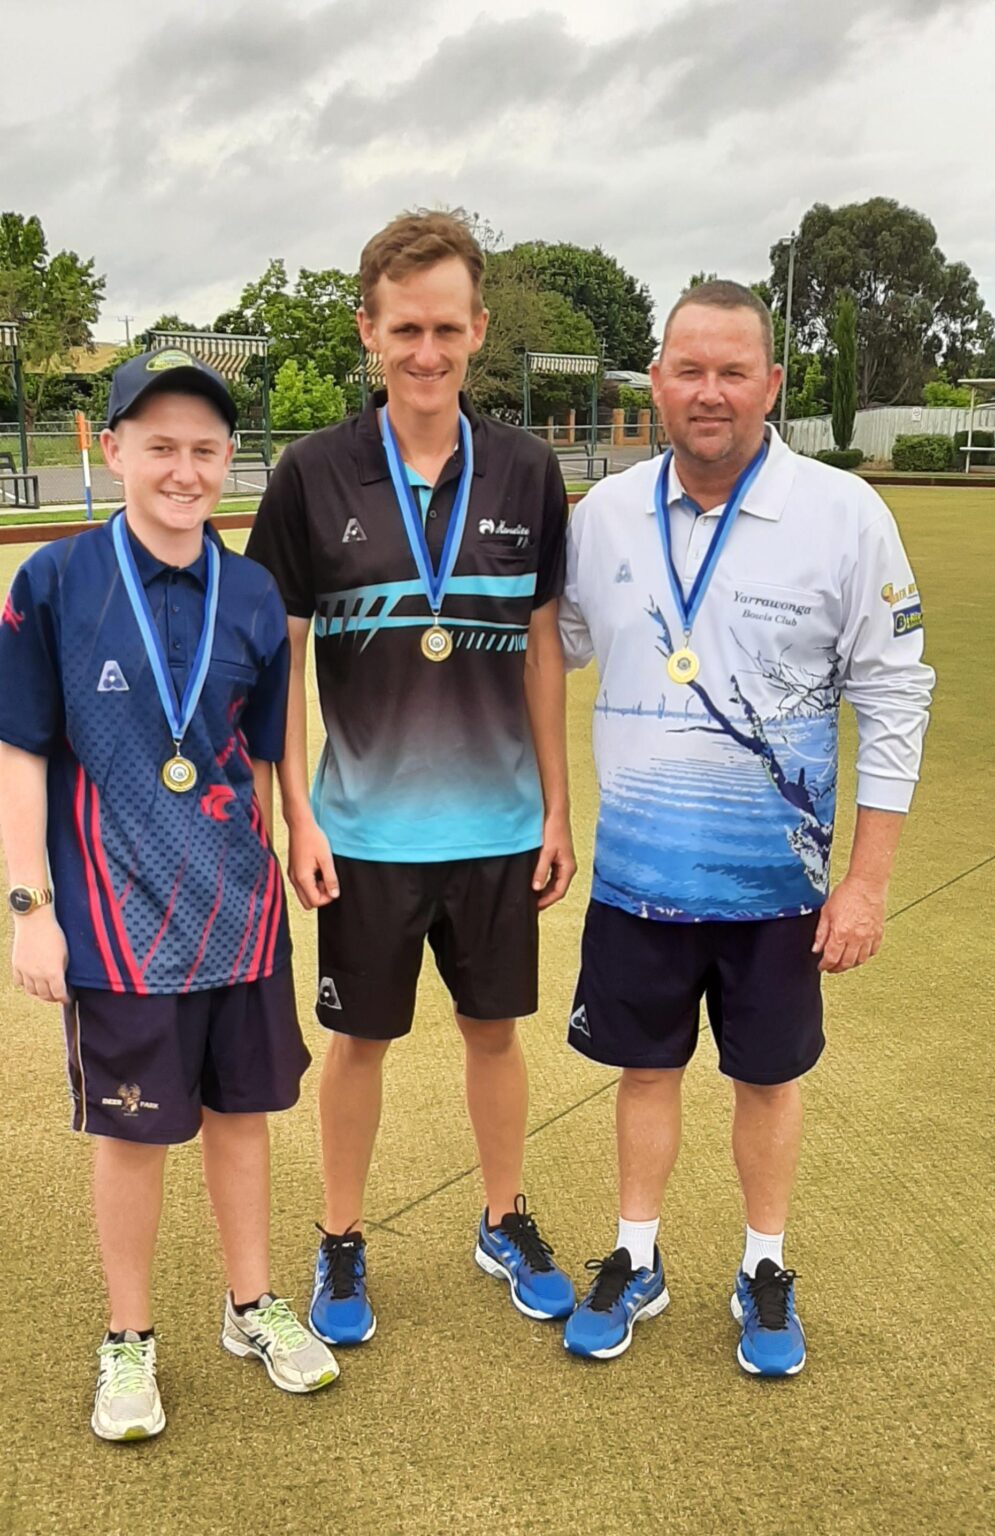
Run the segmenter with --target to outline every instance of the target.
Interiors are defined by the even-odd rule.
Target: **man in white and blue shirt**
[[[734,1152],[746,1203],[747,1241],[732,1306],[743,1328],[738,1360],[751,1374],[794,1375],[805,1364],[804,1337],[794,1309],[793,1274],[783,1263],[784,1226],[801,1141],[800,1077],[814,1066],[823,1048],[820,971],[841,972],[869,959],[881,942],[888,877],[918,773],[933,673],[922,661],[922,607],[891,512],[862,480],[793,454],[765,421],[782,379],[773,363],[770,314],[748,289],[718,281],[691,290],[672,311],[653,373],[654,397],[674,449],[598,484],[571,520],[561,626],[569,666],[596,660],[601,678],[594,714],[594,746],[601,796],[593,884],[569,1039],[584,1056],[623,1069],[618,1098],[621,1216],[615,1249],[567,1326],[567,1348],[604,1359],[627,1348],[635,1319],[662,1310],[668,1299],[656,1237],[660,1205],[679,1142],[681,1077],[697,1043],[699,1003],[705,997],[722,1070],[735,1085]],[[839,698],[851,702],[858,725],[857,823],[848,873],[830,895],[829,864],[835,810]]]

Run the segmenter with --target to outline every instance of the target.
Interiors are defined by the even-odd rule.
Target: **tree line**
[[[853,340],[844,396],[853,378],[854,409],[880,403],[959,403],[957,380],[970,374],[995,375],[995,322],[966,263],[946,260],[927,216],[884,197],[833,209],[817,203],[804,215],[796,235],[787,403],[789,417],[827,413],[833,403],[841,302]],[[471,366],[469,389],[480,408],[514,420],[521,412],[523,356],[527,350],[595,354],[607,369],[646,371],[657,344],[650,290],[601,247],[585,248],[566,242],[527,241],[508,246],[487,221],[474,214],[469,219],[487,257],[483,294],[491,316],[487,344]],[[160,316],[154,328],[207,330],[269,337],[273,426],[301,430],[336,419],[357,403],[357,388],[346,381],[359,356],[354,314],[358,301],[358,276],[339,269],[300,269],[292,279],[283,260],[273,258],[259,278],[246,284],[236,304],[213,319],[193,323],[173,313]],[[105,406],[110,372],[74,379],[61,372],[70,349],[91,347],[107,279],[74,251],[51,253],[39,218],[10,212],[0,214],[0,318],[19,324],[29,421],[82,409],[97,418]],[[771,244],[769,273],[752,284],[774,315],[776,355],[782,354],[788,266],[788,243],[783,238]],[[587,385],[569,378],[538,378],[533,385],[537,417],[587,405]],[[14,408],[10,370],[0,367],[0,419],[12,420]],[[239,389],[247,416],[259,405],[254,361]],[[618,392],[605,387],[603,404],[618,403]],[[688,287],[706,278],[702,271],[691,277]]]

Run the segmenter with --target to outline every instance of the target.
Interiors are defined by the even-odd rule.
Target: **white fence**
[[[895,438],[901,434],[939,434],[951,436],[958,431],[967,431],[971,412],[965,409],[916,407],[876,407],[857,412],[852,446],[861,449],[870,460],[890,461]],[[834,447],[830,416],[795,419],[788,423],[788,440],[793,450],[809,455]],[[995,425],[995,403],[977,406],[973,429],[992,430]]]

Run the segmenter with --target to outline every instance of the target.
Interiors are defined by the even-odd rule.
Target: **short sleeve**
[[[537,571],[537,580],[533,608],[538,609],[563,592],[565,566],[565,538],[567,519],[567,503],[565,487],[559,465],[551,451],[547,461],[543,487],[543,505]]]
[[[594,647],[581,601],[580,582],[581,538],[585,522],[586,502],[582,502],[574,510],[566,535],[566,572],[564,590],[559,607],[559,623],[566,667],[570,670],[586,666],[594,657]]]
[[[273,575],[288,615],[310,619],[315,607],[310,544],[304,486],[294,452],[291,446],[282,453],[262,499],[245,550],[246,556],[263,566]]]
[[[27,752],[48,758],[65,738],[65,713],[59,654],[59,596],[58,571],[47,549],[30,558],[16,573],[0,618],[0,740]]]
[[[277,591],[271,590],[267,595],[261,630],[264,637],[263,652],[257,679],[249,693],[239,724],[246,739],[247,749],[251,758],[277,763],[284,758],[290,657],[286,618]]]

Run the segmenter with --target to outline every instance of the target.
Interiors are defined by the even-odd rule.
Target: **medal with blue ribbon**
[[[765,460],[768,444],[764,441],[757,453],[738,477],[718,521],[707,551],[687,597],[674,562],[667,493],[673,450],[669,449],[664,457],[655,487],[655,509],[671,590],[683,629],[684,646],[673,651],[667,660],[667,672],[672,681],[681,684],[691,683],[700,671],[700,660],[689,644],[694,623],[736,517]]]
[[[220,558],[217,547],[210,538],[206,538],[207,578],[203,623],[191,670],[182,697],[178,700],[157,626],[134,560],[122,511],[112,520],[112,536],[118,565],[129,601],[134,614],[174,745],[174,755],[161,766],[160,777],[165,787],[175,793],[183,793],[193,788],[197,780],[196,766],[181,753],[183,739],[198,706],[210,665],[217,615],[220,579]]]
[[[432,616],[431,625],[424,630],[421,641],[422,654],[430,661],[441,662],[449,658],[453,650],[452,635],[438,623],[443,602],[461,546],[469,505],[473,474],[473,452],[472,433],[468,419],[460,412],[459,429],[463,455],[463,463],[437,572],[434,568],[414,490],[407,476],[389,418],[389,407],[381,412],[381,430],[391,480],[417,570]]]

